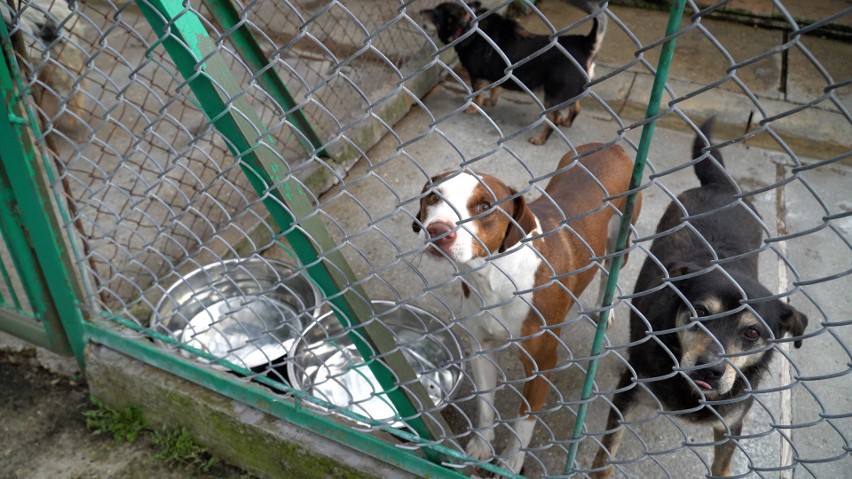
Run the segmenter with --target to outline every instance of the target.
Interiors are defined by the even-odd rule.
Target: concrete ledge
[[[307,430],[293,425],[103,346],[89,345],[86,350],[87,378],[91,395],[113,408],[120,409],[133,405],[141,408],[148,424],[158,428],[163,424],[173,427],[179,425],[185,427],[197,443],[207,448],[221,459],[260,477],[331,478],[366,478],[413,477],[411,474]]]
[[[849,151],[852,131],[846,118],[840,112],[819,108],[809,108],[772,121],[769,126],[798,155],[809,155],[826,159],[844,154]],[[755,128],[764,117],[754,103],[747,96],[716,87],[684,101],[678,102],[676,106],[694,122],[699,123],[711,116],[716,116],[715,134],[717,139],[733,138],[738,137]],[[654,78],[650,75],[626,72],[591,87],[625,122],[638,122],[644,118]],[[769,116],[792,112],[802,106],[794,103],[758,97],[759,104]],[[758,134],[747,139],[745,144],[784,152],[782,146],[768,134]],[[700,89],[702,85],[676,79],[669,79],[667,84],[680,97]],[[692,131],[686,123],[676,115],[668,115],[657,122],[659,127],[683,131]],[[604,108],[594,100],[584,100],[583,107],[606,115]],[[673,99],[665,93],[660,108],[663,112]],[[614,68],[598,65],[599,77],[611,72]],[[841,161],[849,165],[852,160],[848,158]]]

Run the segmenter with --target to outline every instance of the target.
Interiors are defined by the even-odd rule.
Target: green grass
[[[216,463],[216,459],[205,449],[196,444],[186,429],[182,427],[170,431],[165,425],[161,431],[155,433],[152,440],[157,450],[156,457],[169,463],[175,465],[184,465],[200,471],[207,471]]]
[[[199,472],[209,472],[217,463],[216,458],[206,449],[196,444],[188,431],[183,427],[175,429],[170,429],[164,425],[162,429],[158,431],[148,428],[140,408],[133,406],[117,411],[110,408],[94,397],[90,398],[92,408],[83,413],[87,427],[93,434],[98,435],[104,434],[111,435],[116,442],[133,443],[143,434],[156,451],[155,458],[165,462],[172,467],[182,467]]]
[[[141,410],[137,407],[131,406],[120,411],[116,411],[107,407],[100,401],[95,398],[90,398],[91,402],[94,407],[83,413],[86,419],[86,427],[96,435],[105,434],[111,434],[114,439],[118,442],[123,442],[134,443],[139,434],[146,426]]]

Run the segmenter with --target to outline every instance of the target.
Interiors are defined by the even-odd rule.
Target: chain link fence
[[[518,61],[494,52],[486,28],[514,2],[484,2],[484,6],[451,2],[462,22],[450,32],[450,46],[440,40],[442,18],[431,14],[441,1],[232,1],[239,27],[224,26],[214,11],[222,2],[185,1],[178,15],[197,14],[240,88],[240,95],[256,112],[292,179],[313,193],[314,217],[321,219],[358,278],[357,283],[375,301],[369,323],[385,323],[435,403],[418,407],[447,421],[435,443],[476,457],[452,462],[467,475],[486,462],[530,477],[606,473],[635,477],[692,477],[705,474],[842,478],[850,469],[850,271],[850,70],[838,58],[849,58],[849,7],[827,1],[801,10],[807,2],[688,2],[660,115],[640,190],[644,196],[612,307],[601,307],[598,294],[611,266],[612,250],[602,251],[615,222],[588,220],[605,232],[592,240],[576,222],[606,214],[620,221],[630,173],[614,188],[615,168],[592,172],[572,201],[600,196],[595,205],[567,213],[542,208],[558,218],[551,229],[524,228],[533,237],[519,248],[534,251],[514,273],[498,265],[494,284],[477,277],[512,255],[491,246],[480,219],[496,213],[502,232],[523,226],[508,208],[518,199],[550,198],[549,181],[600,153],[581,144],[619,145],[633,159],[664,35],[666,13],[609,4],[597,19],[571,4],[553,0],[524,4],[513,42],[533,42],[535,33],[548,36]],[[215,126],[162,46],[166,35],[151,28],[136,3],[105,0],[0,0],[44,135],[57,174],[52,186],[67,203],[91,315],[109,317],[165,349],[218,369],[225,362],[287,396],[289,384],[312,396],[316,414],[343,412],[357,429],[404,425],[347,338],[362,326],[340,327],[294,255],[295,246],[283,237],[226,138]],[[704,413],[733,405],[738,412],[707,425],[682,420],[691,410],[670,410],[631,357],[630,349],[662,335],[640,332],[644,291],[634,288],[642,263],[667,267],[651,244],[681,229],[655,229],[667,206],[687,212],[677,195],[698,185],[691,166],[710,152],[721,152],[734,183],[733,210],[752,202],[762,239],[741,253],[759,266],[759,280],[770,296],[745,303],[759,329],[773,320],[761,317],[762,304],[788,303],[809,318],[805,332],[789,328],[804,344],[795,350],[773,332],[757,354],[725,350],[718,361],[747,385],[739,395],[701,396]],[[536,97],[522,68],[547,53],[563,56],[532,72],[543,77],[564,67],[588,87],[551,100]],[[248,29],[293,99],[284,106],[261,83],[234,39],[238,27]],[[471,39],[485,40],[477,58],[498,63],[498,76],[474,83],[453,52]],[[465,205],[476,186],[492,195],[483,209],[468,214],[457,206],[449,230],[429,229],[428,205]],[[594,27],[607,29],[593,68],[553,35],[587,35]],[[640,412],[607,424],[616,392],[650,390]],[[466,266],[441,243],[467,235],[488,255]],[[602,355],[591,357],[590,350],[601,311],[613,312]],[[742,360],[774,350],[759,387]],[[464,181],[466,169],[492,174],[514,190],[503,196],[491,180]],[[580,390],[591,359],[599,361],[593,394],[583,401]],[[578,99],[584,108],[569,129],[554,114]],[[543,292],[561,287],[556,303],[574,307],[555,319]],[[710,464],[725,446],[735,450],[730,471]],[[717,116],[714,137],[707,143],[697,127],[708,117]],[[526,141],[548,124],[554,131],[544,147]],[[611,432],[622,436],[620,451],[599,451]],[[579,438],[572,435],[580,405],[589,407]],[[742,316],[739,303],[734,314],[702,305],[712,318]],[[411,110],[400,122],[388,118],[398,101]],[[568,234],[570,251],[540,245]],[[421,82],[438,72],[441,78],[427,96]],[[308,134],[291,119],[300,111],[314,131]],[[798,129],[821,121],[835,131]],[[490,290],[494,285],[512,290],[502,297]],[[566,465],[566,458],[577,443],[576,462]],[[757,24],[750,31],[730,18]]]

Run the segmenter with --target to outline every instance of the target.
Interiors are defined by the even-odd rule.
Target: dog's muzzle
[[[725,361],[717,357],[712,357],[704,356],[698,358],[694,367],[695,369],[689,373],[690,377],[697,386],[703,391],[709,392],[717,390],[720,385],[720,381],[726,372],[726,366]]]
[[[445,251],[450,247],[457,237],[454,224],[444,221],[436,221],[429,224],[426,228],[427,240],[432,244]]]
[[[456,40],[466,32],[470,25],[466,24],[458,27],[451,37],[450,36],[451,41],[455,41]]]

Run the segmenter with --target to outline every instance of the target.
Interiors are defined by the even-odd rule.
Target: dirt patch
[[[87,428],[83,412],[91,408],[87,387],[71,378],[53,374],[38,366],[34,349],[12,353],[0,351],[0,451],[0,479],[78,478],[95,479],[123,479],[155,477],[169,479],[191,478],[196,479],[253,479],[251,475],[219,462],[204,472],[183,465],[171,465],[157,458],[151,431],[144,433],[133,443],[117,442],[110,436],[92,434]]]

